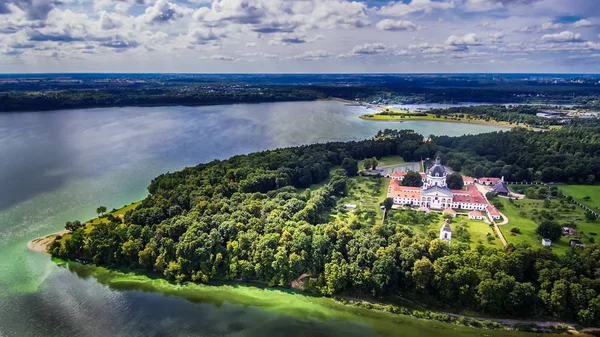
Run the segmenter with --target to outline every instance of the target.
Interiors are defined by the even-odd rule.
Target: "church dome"
[[[446,171],[445,169],[441,164],[440,158],[438,156],[436,159],[436,164],[432,167],[429,170],[428,174],[433,177],[442,177],[446,175]]]

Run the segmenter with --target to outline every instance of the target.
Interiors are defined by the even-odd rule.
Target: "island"
[[[99,218],[87,222],[69,221],[64,232],[45,241],[47,251],[56,257],[113,268],[152,272],[176,283],[245,282],[259,282],[267,286],[292,287],[308,293],[333,297],[348,305],[363,305],[389,312],[489,328],[520,328],[562,331],[572,326],[587,327],[600,325],[599,245],[595,244],[599,212],[578,205],[579,194],[571,196],[569,186],[588,184],[589,191],[598,189],[600,161],[600,127],[566,127],[542,133],[520,128],[480,135],[425,137],[410,130],[383,130],[369,140],[307,145],[259,152],[206,163],[156,177],[148,187],[149,195],[144,200],[107,213],[105,207],[98,207]],[[473,312],[490,319],[466,320],[460,313]],[[409,302],[423,311],[402,309]],[[521,319],[530,319],[524,328]],[[585,205],[594,205],[590,197]],[[541,322],[571,322],[545,324]]]

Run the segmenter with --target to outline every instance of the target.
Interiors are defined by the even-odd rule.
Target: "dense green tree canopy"
[[[423,142],[423,137],[411,131],[383,131],[373,139],[357,142],[339,142],[265,151],[200,165],[154,178],[148,189],[150,194],[137,209],[127,212],[123,222],[113,217],[88,229],[71,225],[74,233],[51,246],[50,251],[57,256],[82,259],[103,265],[134,268],[157,272],[174,281],[207,282],[211,280],[260,280],[272,285],[287,285],[304,274],[310,275],[308,288],[330,295],[348,291],[380,296],[397,294],[439,306],[449,304],[504,316],[555,316],[592,325],[600,322],[600,246],[593,244],[560,257],[545,249],[510,245],[502,251],[480,246],[474,249],[459,242],[449,247],[447,243],[424,235],[417,235],[403,225],[442,223],[439,215],[414,211],[392,212],[383,223],[374,211],[356,210],[351,218],[342,216],[347,211],[338,205],[339,198],[347,193],[349,169],[358,160],[400,154],[408,161],[440,154],[444,159],[458,161],[469,175],[480,176],[492,173],[517,180],[530,179],[539,171],[542,177],[558,181],[586,179],[589,174],[600,171],[600,128],[577,128],[539,133],[518,129],[512,131],[460,137],[433,137],[430,142]],[[303,190],[319,182],[319,188]],[[546,219],[545,210],[540,210],[540,218]]]
[[[464,182],[461,174],[456,172],[451,174],[447,175],[446,181],[447,185],[450,189],[459,190],[463,188],[464,184]]]
[[[421,187],[423,184],[422,178],[420,174],[418,172],[414,171],[408,171],[404,177],[402,184],[404,186]]]

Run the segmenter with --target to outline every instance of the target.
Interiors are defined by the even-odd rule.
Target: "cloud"
[[[8,10],[7,3],[11,3],[17,6],[22,10],[26,12],[28,18],[32,20],[45,20],[48,16],[49,12],[53,10],[60,2],[56,0],[0,0],[5,4],[1,5],[0,3],[0,13],[8,13],[7,8]]]
[[[449,1],[445,0],[441,1],[423,0],[412,0],[410,3],[406,4],[401,1],[396,1],[380,8],[379,13],[380,15],[389,16],[404,16],[415,13],[425,13],[429,14],[435,10],[446,10],[451,9],[455,7],[454,1]]]
[[[200,57],[200,59],[204,60],[208,60],[227,61],[233,61],[237,59],[227,55],[216,54],[214,55]]]
[[[574,33],[570,31],[563,31],[563,32],[556,34],[547,34],[543,35],[541,39],[546,42],[554,42],[558,43],[571,42],[579,42],[583,41],[580,33]]]
[[[122,27],[123,23],[120,21],[114,18],[109,14],[107,12],[103,11],[101,14],[99,22],[101,29],[105,30],[109,30],[116,29]]]
[[[69,32],[59,32],[47,34],[43,33],[38,30],[29,30],[27,34],[29,41],[42,42],[46,41],[59,42],[65,42],[82,41],[85,39],[82,37],[72,36]]]
[[[189,10],[174,3],[172,3],[167,0],[158,0],[154,5],[147,8],[142,16],[147,23],[163,23],[176,20],[182,17],[187,13],[191,14],[191,10]]]
[[[245,45],[246,47],[251,48],[259,46],[256,44],[258,43],[252,42],[247,42]]]
[[[366,44],[360,45],[354,47],[351,52],[351,54],[356,55],[372,55],[381,54],[388,51],[388,47],[385,44],[381,43],[370,43]]]
[[[537,2],[538,2],[543,0],[466,0],[465,5],[465,9],[468,11],[486,11],[500,9],[512,6],[530,5]]]
[[[573,24],[574,26],[578,28],[583,27],[589,27],[593,25],[590,21],[585,19],[581,19]]]
[[[322,50],[310,50],[312,51],[307,51],[301,54],[292,57],[293,59],[308,60],[318,60],[329,59],[333,57],[333,54],[329,52]]]
[[[135,48],[139,46],[138,42],[134,40],[130,40],[123,37],[117,35],[106,41],[101,43],[101,46],[109,48],[118,49],[128,49]]]
[[[304,30],[318,28],[352,28],[363,27],[369,24],[369,20],[366,6],[363,2],[340,0],[307,0],[297,1],[275,0],[215,0],[210,7],[201,7],[192,15],[196,21],[210,27],[221,27],[233,25],[241,25],[249,28],[258,33],[267,34],[286,32],[294,32],[300,29]]]
[[[475,46],[480,45],[482,44],[481,40],[477,38],[476,34],[472,33],[461,36],[457,36],[453,35],[449,36],[447,40],[444,42],[448,45],[455,46]]]
[[[416,25],[410,21],[404,21],[400,20],[396,21],[391,19],[385,19],[377,23],[376,28],[381,31],[413,31],[417,29]]]

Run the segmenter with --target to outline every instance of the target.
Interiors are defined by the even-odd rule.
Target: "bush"
[[[516,227],[512,227],[510,230],[510,232],[519,234],[521,233],[520,229]]]
[[[598,234],[595,232],[589,232],[589,235],[595,236]]]

